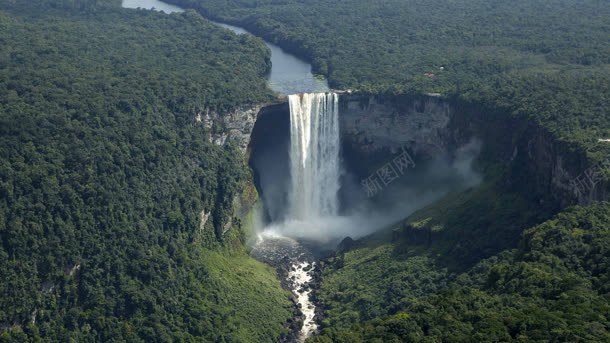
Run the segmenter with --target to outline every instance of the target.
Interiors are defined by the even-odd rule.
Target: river
[[[268,79],[269,88],[281,95],[286,95],[307,92],[325,92],[329,90],[328,82],[324,78],[313,75],[311,65],[307,62],[295,56],[285,52],[282,48],[269,42],[265,42],[271,51],[271,59],[272,67]],[[184,12],[182,8],[156,0],[123,0],[122,5],[125,8],[133,8],[152,9],[170,14],[176,12]],[[222,23],[212,21],[213,23],[230,30],[238,34],[251,34],[242,28]]]

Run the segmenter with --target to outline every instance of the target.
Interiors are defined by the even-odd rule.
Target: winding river
[[[315,257],[301,244],[297,241],[289,238],[281,237],[260,237],[252,252],[253,257],[277,267],[284,286],[291,290],[299,312],[295,321],[302,323],[300,331],[287,339],[287,341],[303,342],[318,330],[315,318],[316,314],[316,308],[311,296],[316,273],[318,269]],[[271,51],[271,58],[272,66],[268,79],[269,88],[281,95],[287,95],[299,93],[326,92],[330,90],[326,79],[313,75],[311,65],[295,56],[287,53],[279,47],[273,44],[265,42]],[[170,14],[176,12],[184,12],[182,8],[156,0],[123,0],[122,5],[125,8],[156,10]],[[230,30],[237,34],[251,34],[242,28],[212,21],[215,24]]]
[[[305,92],[325,92],[329,90],[328,82],[323,78],[313,75],[311,65],[299,58],[286,52],[276,45],[265,42],[271,51],[271,57],[272,67],[268,79],[269,86],[272,90],[281,95],[286,95]],[[125,8],[133,8],[152,9],[170,14],[176,12],[184,12],[182,8],[156,0],[123,0],[122,5]],[[251,34],[242,28],[212,21],[213,23],[230,30],[238,34]]]

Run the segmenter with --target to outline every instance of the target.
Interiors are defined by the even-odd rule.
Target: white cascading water
[[[338,197],[340,170],[340,145],[338,111],[338,93],[304,93],[289,95],[290,117],[290,157],[291,189],[289,193],[287,218],[282,231],[290,231],[293,236],[306,237],[310,230],[328,218],[336,217],[338,212]],[[303,342],[318,330],[315,319],[315,304],[311,298],[312,290],[310,284],[313,280],[316,263],[311,256],[302,252],[292,258],[287,280],[303,314],[303,324],[296,342]],[[300,246],[295,240],[296,247]],[[300,249],[291,249],[296,252]]]
[[[289,194],[289,202],[288,219],[302,221],[337,215],[338,209],[338,197],[340,170],[339,159],[340,145],[338,111],[338,93],[309,93],[290,95],[289,100],[291,129],[290,127],[291,140],[290,155],[292,188]]]
[[[299,243],[298,238],[310,238],[314,231],[327,233],[338,213],[338,198],[340,170],[340,145],[338,111],[338,93],[305,93],[289,95],[290,117],[290,148],[289,152],[291,181],[288,197],[286,221],[269,225],[259,236],[260,240],[253,250],[253,254],[263,261],[268,261],[274,264],[283,264],[288,259],[289,267],[285,277],[302,313],[302,326],[295,341],[303,342],[317,332],[318,326],[315,319],[316,313],[316,306],[311,296],[317,264],[311,252]]]

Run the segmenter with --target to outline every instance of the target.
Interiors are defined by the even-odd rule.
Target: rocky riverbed
[[[316,333],[318,329],[316,310],[316,305],[312,298],[312,291],[318,287],[321,274],[320,268],[315,256],[306,246],[291,238],[276,236],[271,237],[262,235],[251,251],[251,255],[255,258],[276,267],[283,287],[292,292],[295,305],[295,317],[289,325],[291,334],[285,337],[281,342],[303,342],[309,337]]]

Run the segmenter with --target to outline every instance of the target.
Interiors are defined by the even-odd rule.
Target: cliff
[[[340,99],[340,122],[343,138],[364,154],[373,154],[386,149],[395,150],[405,147],[414,153],[432,156],[446,153],[455,143],[447,136],[449,123],[454,114],[454,109],[448,104],[437,97],[424,96],[415,98],[382,96],[356,95],[342,95]]]
[[[467,103],[454,98],[444,98],[438,95],[375,95],[356,93],[342,95],[340,99],[340,122],[343,138],[351,153],[364,160],[395,151],[402,147],[423,159],[440,155],[451,157],[458,148],[474,138],[482,142],[481,160],[486,164],[499,164],[508,170],[509,182],[528,190],[542,201],[552,201],[562,208],[574,204],[586,204],[596,201],[608,200],[609,181],[603,179],[601,171],[608,166],[608,161],[596,163],[587,159],[586,153],[577,147],[559,139],[535,123],[513,116],[509,112],[496,109],[486,109],[479,104]]]
[[[585,152],[577,147],[559,139],[538,125],[498,109],[488,109],[476,103],[467,103],[455,98],[446,98],[436,94],[424,95],[374,95],[363,93],[342,93],[340,97],[340,124],[343,143],[343,155],[348,163],[366,166],[375,165],[403,147],[419,160],[431,159],[441,156],[451,159],[456,155],[458,149],[474,139],[482,143],[478,165],[487,172],[491,170],[502,170],[502,182],[512,189],[516,189],[542,206],[558,210],[574,204],[585,204],[608,199],[609,182],[601,177],[600,169],[606,168],[607,164],[596,164],[588,159]],[[289,141],[289,108],[285,98],[279,98],[276,102],[245,106],[225,115],[214,113],[197,114],[195,120],[209,132],[209,140],[220,146],[235,141],[246,158],[253,162],[252,152],[259,146],[278,146],[275,155],[288,153],[280,147]],[[253,202],[251,195],[247,206],[238,201],[240,209],[235,212],[235,217],[241,217]],[[280,163],[275,166],[285,178],[289,167]],[[254,167],[254,184],[264,175],[258,175]],[[227,232],[226,222],[218,233],[222,236]]]
[[[209,142],[221,146],[229,144],[236,144],[245,162],[250,159],[250,150],[255,143],[251,140],[256,137],[255,128],[260,131],[258,140],[265,144],[274,144],[275,136],[288,132],[289,127],[288,104],[285,98],[279,98],[274,102],[268,102],[241,106],[227,113],[220,113],[212,111],[196,113],[193,120],[195,126],[201,127],[206,133]],[[249,174],[242,182],[240,192],[230,199],[222,200],[229,204],[230,210],[214,223],[209,218],[211,214],[203,210],[200,215],[199,236],[204,238],[206,223],[214,233],[217,240],[232,244],[234,236],[242,241],[241,232],[231,232],[231,227],[239,227],[248,222],[247,218],[259,199],[259,195],[255,186],[255,181],[258,176],[255,172],[254,179]],[[276,130],[280,127],[281,131],[266,131],[270,129]],[[283,126],[278,126],[280,120]]]

